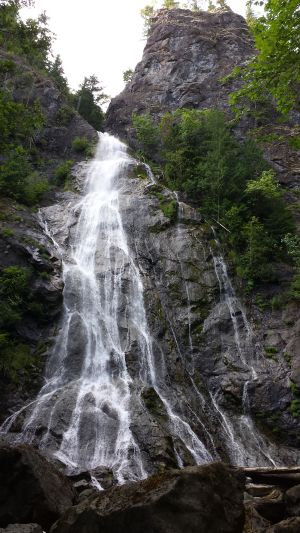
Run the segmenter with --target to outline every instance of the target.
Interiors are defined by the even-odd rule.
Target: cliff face
[[[107,129],[126,138],[130,137],[131,113],[149,113],[155,116],[184,107],[193,108],[228,107],[228,95],[234,88],[234,82],[223,84],[222,79],[232,72],[234,66],[240,66],[254,54],[254,47],[245,20],[230,10],[219,9],[212,12],[201,11],[196,12],[180,9],[160,10],[154,19],[141,62],[137,66],[131,80],[120,95],[112,100],[107,113]]]
[[[26,301],[32,299],[34,305],[31,313],[26,313],[16,325],[12,336],[15,341],[29,347],[33,359],[30,367],[22,371],[22,361],[13,380],[2,372],[0,378],[1,387],[0,414],[1,421],[10,412],[23,405],[24,401],[32,398],[40,388],[44,365],[62,306],[61,259],[57,250],[46,234],[39,212],[38,207],[30,208],[10,198],[1,197],[0,202],[0,272],[9,267],[20,267],[30,273]],[[93,143],[97,138],[97,133],[70,105],[57,88],[52,80],[26,63],[24,58],[10,54],[0,49],[0,63],[9,62],[10,68],[8,72],[0,71],[0,88],[7,92],[17,102],[30,106],[39,103],[44,119],[44,124],[31,141],[35,151],[34,159],[40,173],[48,178],[51,189],[43,196],[42,205],[51,204],[59,198],[67,198],[71,193],[58,190],[54,178],[56,168],[66,159],[71,159],[75,162],[81,160],[84,156],[72,151],[72,142],[75,137],[84,137]]]

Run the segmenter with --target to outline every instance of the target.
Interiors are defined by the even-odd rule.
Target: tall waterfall
[[[87,177],[84,195],[75,208],[79,215],[76,231],[69,244],[68,255],[63,264],[64,290],[64,313],[61,326],[52,355],[47,366],[46,381],[23,428],[22,440],[32,441],[43,425],[43,433],[39,440],[40,447],[48,449],[72,471],[92,469],[100,465],[111,468],[119,481],[142,478],[147,475],[143,463],[142,453],[131,428],[132,400],[131,390],[135,389],[135,401],[140,402],[140,394],[144,387],[152,387],[160,401],[168,418],[169,431],[174,441],[174,453],[180,467],[183,463],[175,443],[180,441],[197,463],[211,461],[212,457],[204,445],[188,423],[174,410],[170,385],[166,384],[162,376],[158,377],[146,317],[141,276],[128,247],[119,209],[119,181],[132,161],[126,152],[126,147],[115,138],[105,133],[101,134],[95,158],[91,163]],[[140,370],[134,385],[126,364],[126,350],[133,337],[136,341]],[[58,420],[64,429],[58,446],[53,444]],[[127,330],[131,339],[121,336],[122,328]]]

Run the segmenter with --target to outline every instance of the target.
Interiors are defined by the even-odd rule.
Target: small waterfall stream
[[[249,412],[249,403],[248,388],[251,381],[257,379],[257,373],[255,369],[256,360],[253,360],[253,355],[256,351],[253,346],[253,332],[242,305],[235,292],[227,271],[227,267],[221,252],[221,246],[215,234],[214,228],[212,228],[215,239],[216,253],[211,249],[216,277],[218,281],[220,292],[220,301],[226,303],[230,314],[234,335],[235,342],[238,354],[245,371],[250,376],[243,385],[242,402],[243,413],[239,416],[230,418],[221,408],[218,403],[217,396],[210,394],[212,402],[221,419],[224,433],[227,437],[229,454],[232,460],[236,464],[243,464],[248,466],[265,465],[270,465],[277,466],[274,458],[277,454],[276,447],[260,434],[256,428]],[[243,335],[239,332],[243,330]]]

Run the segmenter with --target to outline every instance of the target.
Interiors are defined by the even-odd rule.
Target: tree
[[[59,90],[65,95],[67,95],[69,91],[68,85],[64,72],[60,55],[56,55],[54,62],[50,64],[49,71],[50,76],[51,76]]]
[[[217,0],[217,3],[219,7],[223,8],[227,8],[229,7],[226,1],[224,0]]]
[[[256,22],[256,18],[252,5],[253,4],[252,0],[250,0],[247,2],[246,9],[246,21],[250,29],[252,29],[254,26]]]
[[[123,72],[123,81],[126,83],[132,80],[133,74],[133,70],[131,69],[129,69]]]
[[[105,102],[108,98],[106,94],[103,91],[103,87],[99,86],[99,81],[95,75],[91,75],[90,77],[85,77],[79,89],[75,94],[75,105],[77,110],[85,120],[91,124],[96,130],[101,131],[103,126],[104,114],[101,108],[100,104]]]
[[[208,11],[211,11],[215,9],[217,7],[213,4],[212,0],[209,0],[208,3]]]
[[[261,98],[263,94],[266,98],[269,94],[275,99],[277,107],[282,113],[287,113],[299,104],[300,64],[299,41],[300,29],[299,0],[268,0],[264,2],[254,2],[254,5],[264,4],[266,14],[256,20],[252,27],[256,46],[260,52],[242,71],[242,79],[245,85],[241,90],[236,92],[232,100],[233,103],[245,107],[243,101],[255,102]]]
[[[166,9],[173,9],[177,7],[178,7],[178,2],[177,2],[174,0],[164,0],[162,7]]]
[[[155,13],[155,10],[154,5],[146,5],[140,12],[142,19],[143,17],[144,23],[144,27],[143,31],[144,37],[148,37],[150,29],[152,21],[152,19]]]

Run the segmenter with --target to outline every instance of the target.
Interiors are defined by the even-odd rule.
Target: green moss
[[[8,333],[0,333],[0,350],[1,354],[0,361],[0,372],[15,382],[18,382],[20,373],[27,375],[30,368],[34,361],[34,359],[30,351],[30,349],[27,345],[15,342],[11,339]]]
[[[1,233],[4,237],[9,238],[9,237],[13,237],[15,234],[14,230],[10,228],[3,228],[2,230],[1,228]]]
[[[272,346],[269,346],[265,347],[265,355],[267,358],[274,359],[275,355],[278,353],[278,349],[276,347]]]
[[[178,208],[178,204],[176,200],[172,200],[168,202],[161,202],[160,207],[164,214],[171,222],[175,222],[177,219]]]
[[[295,399],[291,401],[289,408],[289,410],[293,417],[296,418],[300,417],[300,399]]]
[[[167,414],[163,403],[153,388],[146,388],[142,393],[142,398],[147,409],[155,418],[157,418],[168,419]]]
[[[288,142],[290,147],[294,148],[296,150],[300,150],[300,136],[298,135],[299,136],[294,136],[289,138]]]
[[[290,354],[286,352],[284,352],[283,356],[289,367],[291,368],[291,364],[292,358]]]

